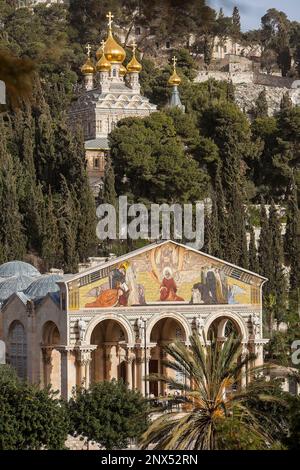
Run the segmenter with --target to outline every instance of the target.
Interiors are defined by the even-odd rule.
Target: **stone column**
[[[52,362],[52,352],[53,348],[51,347],[42,347],[43,368],[43,383],[44,387],[46,387],[51,384],[51,374],[53,365]]]
[[[126,367],[127,381],[129,389],[134,389],[134,372],[133,368],[135,359],[135,355],[133,351],[129,350],[127,350],[127,355],[126,362],[127,366]]]
[[[142,394],[148,396],[149,394],[149,383],[147,380],[145,383],[145,379],[149,374],[149,364],[151,356],[150,348],[147,347],[146,350],[144,349],[142,354],[141,363],[141,370]]]
[[[90,384],[90,375],[91,353],[92,351],[97,348],[96,344],[95,346],[83,347],[79,347],[77,350],[77,366],[79,370],[78,378],[79,384],[79,385],[84,387],[88,389]]]
[[[111,378],[111,354],[111,345],[104,345],[103,348],[104,369],[104,380],[108,380],[108,382]]]
[[[241,387],[243,388],[247,386],[248,384],[248,373],[246,365],[244,365],[241,372]],[[247,357],[249,352],[246,344],[244,343],[242,343],[242,348],[241,361],[244,361]]]

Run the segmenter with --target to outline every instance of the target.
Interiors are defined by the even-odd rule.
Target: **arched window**
[[[23,379],[26,379],[27,375],[27,345],[25,331],[23,325],[19,321],[15,321],[10,327],[9,338],[9,361],[11,365],[15,368],[18,376]]]

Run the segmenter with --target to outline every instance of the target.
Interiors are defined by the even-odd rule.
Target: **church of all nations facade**
[[[123,379],[131,388],[140,390],[144,394],[158,396],[169,392],[162,383],[145,383],[143,377],[149,373],[163,372],[164,345],[176,340],[183,341],[188,347],[191,334],[196,331],[201,336],[203,343],[211,340],[212,336],[222,343],[233,329],[240,337],[243,345],[243,354],[256,353],[255,365],[263,364],[263,346],[266,342],[262,335],[262,287],[266,279],[258,275],[173,241],[162,241],[105,262],[78,274],[61,276],[30,273],[32,266],[17,262],[7,263],[0,267],[0,277],[12,268],[22,270],[23,274],[11,273],[13,277],[33,277],[27,289],[12,294],[2,305],[0,336],[6,343],[7,359],[17,370],[18,374],[32,382],[46,386],[50,384],[66,398],[71,396],[73,387],[82,384],[87,387],[91,383],[104,380]]]
[[[256,274],[170,240],[152,244],[123,256],[104,261],[78,274],[40,274],[31,264],[15,261],[0,266],[0,340],[5,341],[7,362],[15,367],[19,376],[44,386],[50,385],[68,399],[74,387],[105,380],[122,379],[132,388],[153,396],[166,395],[168,391],[163,383],[148,383],[142,379],[149,373],[164,372],[165,345],[175,340],[182,341],[188,346],[192,332],[197,332],[205,344],[214,336],[222,343],[233,329],[242,340],[243,354],[256,353],[255,365],[263,363],[263,345],[268,341],[263,338],[262,323],[262,288],[267,279]],[[145,117],[157,108],[140,94],[139,75],[141,67],[135,56],[135,44],[131,61],[124,68],[125,52],[112,35],[112,15],[109,14],[108,38],[97,52],[97,63],[92,62],[89,46],[87,60],[81,69],[84,76],[84,89],[69,113],[71,124],[81,123],[84,127],[87,162],[90,180],[96,194],[104,171],[105,154],[109,151],[108,135],[120,119],[130,116]],[[169,84],[172,88],[170,105],[182,108],[178,90],[180,79],[176,72],[176,59]],[[186,380],[185,376],[176,380]]]

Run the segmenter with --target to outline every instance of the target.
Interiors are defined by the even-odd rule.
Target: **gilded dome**
[[[129,62],[127,66],[127,70],[129,73],[136,72],[138,73],[141,72],[142,68],[142,66],[137,60],[134,53],[132,58],[130,62]]]
[[[126,75],[127,71],[126,67],[122,65],[120,67],[119,74],[122,78],[123,77]]]
[[[116,40],[114,39],[111,31],[109,31],[108,37],[105,44],[104,48],[104,52],[107,59],[112,63],[121,63],[125,60],[126,56],[126,53],[122,46],[118,44]]]
[[[103,53],[101,57],[98,61],[96,65],[96,70],[100,72],[109,72],[111,68],[111,64],[106,58],[104,54]]]
[[[88,57],[85,63],[81,68],[81,70],[82,74],[86,75],[87,74],[91,74],[95,73],[95,68],[92,61],[90,57]]]
[[[171,86],[179,86],[181,83],[181,79],[178,75],[176,70],[176,66],[177,60],[175,56],[174,56],[172,60],[173,60],[173,73],[171,76],[168,81],[168,85]]]

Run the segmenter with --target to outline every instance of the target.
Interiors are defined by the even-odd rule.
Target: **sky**
[[[208,3],[214,8],[218,10],[222,6],[225,14],[231,15],[234,6],[237,5],[239,8],[241,16],[242,29],[246,31],[250,29],[257,29],[260,25],[260,20],[267,10],[271,8],[275,8],[286,13],[290,20],[300,21],[300,0],[235,0],[208,0]]]

